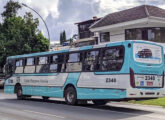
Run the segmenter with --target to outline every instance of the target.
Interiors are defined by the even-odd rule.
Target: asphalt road
[[[92,104],[77,106],[71,106],[64,103],[63,100],[58,101],[55,99],[50,100],[46,102],[41,99],[42,98],[36,97],[31,99],[25,100],[16,100],[16,96],[14,95],[4,94],[1,89],[0,94],[0,120],[141,120],[165,120],[165,108],[148,106],[135,105],[131,104],[123,103],[116,103],[118,102],[109,103],[105,106],[103,106],[97,107]]]

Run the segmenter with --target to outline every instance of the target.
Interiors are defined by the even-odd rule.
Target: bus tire
[[[42,97],[44,101],[48,101],[49,99],[49,97],[42,96]]]
[[[98,106],[105,105],[107,102],[108,101],[102,100],[92,100],[93,103]]]
[[[19,100],[25,99],[24,98],[22,91],[22,87],[20,86],[19,86],[15,89],[17,89],[16,93],[18,101]]]
[[[74,87],[68,87],[65,91],[64,93],[65,101],[67,104],[72,105],[76,105],[77,103],[77,95],[76,91]]]

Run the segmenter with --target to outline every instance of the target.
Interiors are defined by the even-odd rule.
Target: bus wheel
[[[99,106],[100,105],[104,105],[108,102],[104,100],[92,100],[92,101],[94,104]]]
[[[24,98],[22,93],[22,89],[20,85],[17,89],[16,95],[17,93],[17,99],[20,100]]]
[[[64,94],[65,100],[67,104],[72,105],[76,105],[77,103],[77,96],[76,91],[73,87],[69,87],[65,90]]]
[[[44,96],[42,97],[44,101],[48,101],[49,97],[46,97]]]

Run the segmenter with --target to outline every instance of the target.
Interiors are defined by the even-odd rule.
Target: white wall
[[[120,30],[116,31],[110,31],[110,42],[124,41],[125,41],[125,30]]]
[[[164,55],[165,53],[165,43],[157,43],[163,46],[164,50]]]
[[[110,42],[116,42],[121,41],[125,41],[125,30],[123,29],[119,30],[111,31],[102,31],[105,32],[109,32],[110,34]],[[98,42],[98,44],[102,43],[100,41],[100,35],[99,34],[101,33],[97,32]]]

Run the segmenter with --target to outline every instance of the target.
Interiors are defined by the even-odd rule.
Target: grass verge
[[[140,101],[136,101],[132,100],[128,102],[130,103],[133,103],[147,105],[152,105],[165,107],[165,98],[160,98],[156,99],[146,100]]]

